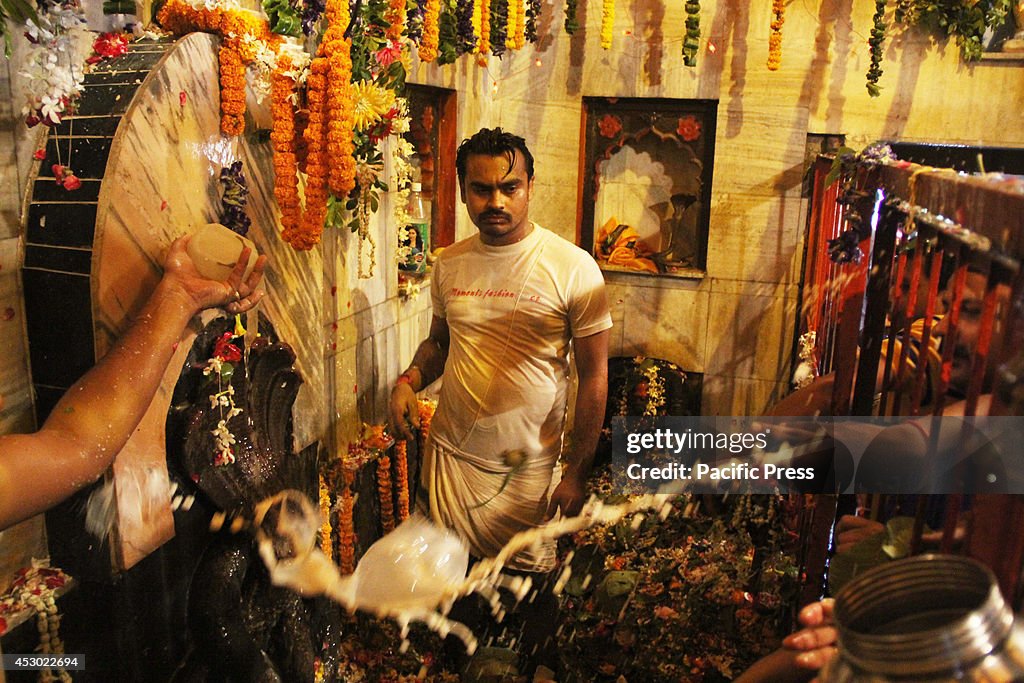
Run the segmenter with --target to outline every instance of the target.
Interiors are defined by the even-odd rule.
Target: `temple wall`
[[[798,3],[787,6],[780,70],[766,70],[771,3],[701,2],[701,48],[696,69],[684,67],[680,55],[685,17],[683,4],[648,0],[617,0],[612,50],[600,49],[601,3],[579,3],[577,35],[568,37],[562,28],[564,3],[544,2],[539,46],[489,59],[484,70],[467,57],[448,67],[425,65],[414,67],[410,81],[455,87],[460,92],[460,139],[482,126],[501,126],[525,136],[536,158],[537,186],[530,217],[569,239],[575,239],[581,102],[583,96],[705,98],[719,101],[707,271],[704,280],[684,280],[606,273],[615,322],[611,353],[656,355],[705,374],[703,412],[713,414],[759,413],[786,390],[794,329],[806,207],[800,197],[807,133],[843,133],[855,149],[881,138],[1013,146],[1024,145],[1022,62],[987,62],[965,67],[953,41],[933,46],[928,36],[910,32],[886,44],[881,98],[869,98],[864,85],[873,4],[839,0],[824,0],[816,11]],[[465,216],[459,215],[459,234],[468,234]]]
[[[539,45],[480,64],[468,56],[447,67],[414,63],[409,81],[453,88],[459,92],[457,131],[460,139],[481,127],[499,125],[525,136],[537,159],[537,181],[530,217],[570,240],[576,240],[581,102],[583,96],[659,97],[713,99],[719,101],[707,273],[703,279],[653,278],[623,273],[607,273],[614,322],[612,354],[659,356],[704,375],[704,413],[727,414],[759,413],[787,387],[801,262],[805,204],[800,195],[807,133],[842,133],[855,148],[879,138],[1024,146],[1024,82],[1021,62],[987,62],[965,67],[954,44],[931,45],[929,37],[910,33],[887,45],[881,98],[870,98],[864,87],[872,4],[825,0],[817,10],[790,4],[786,15],[781,70],[766,70],[769,3],[702,2],[702,47],[695,70],[683,66],[679,53],[685,20],[683,3],[618,0],[613,50],[600,49],[600,3],[579,5],[580,32],[570,37],[562,29],[564,3],[544,2]],[[429,293],[406,299],[399,295],[393,257],[397,240],[389,226],[392,197],[386,196],[373,223],[377,264],[372,278],[358,278],[359,239],[344,229],[327,231],[316,257],[299,256],[276,250],[269,281],[277,291],[269,300],[283,306],[290,292],[305,291],[308,329],[321,331],[302,341],[317,375],[316,390],[303,396],[301,442],[322,435],[337,450],[358,433],[360,422],[384,422],[388,389],[430,327]],[[32,172],[33,135],[21,125],[19,93],[10,71],[18,53],[0,69],[0,329],[0,343],[9,350],[0,373],[0,432],[32,428],[19,275],[22,194]],[[256,149],[248,175],[269,184],[269,159]],[[457,203],[456,237],[468,236],[475,230]],[[9,554],[0,535],[0,558]],[[266,206],[256,220],[269,220]]]

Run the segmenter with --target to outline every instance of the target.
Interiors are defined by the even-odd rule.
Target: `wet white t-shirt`
[[[451,339],[437,411],[432,423],[432,435],[443,448],[474,458],[502,464],[505,451],[523,450],[534,464],[554,466],[560,453],[565,416],[569,369],[568,352],[572,337],[587,337],[612,327],[601,271],[591,256],[577,246],[535,224],[531,234],[513,245],[487,246],[476,235],[444,249],[434,267],[431,289],[434,315],[447,320]]]

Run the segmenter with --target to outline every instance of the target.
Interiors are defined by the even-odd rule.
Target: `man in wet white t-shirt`
[[[425,508],[434,521],[458,532],[476,558],[494,556],[514,534],[535,526],[556,514],[577,515],[585,499],[585,486],[605,410],[610,320],[602,276],[593,258],[580,248],[528,220],[528,210],[534,183],[533,158],[523,139],[497,128],[481,130],[459,146],[456,163],[462,200],[479,233],[445,249],[434,265],[431,287],[434,315],[428,337],[421,343],[409,368],[398,379],[391,395],[392,424],[408,439],[417,421],[416,392],[443,375],[444,379],[422,469],[421,486],[426,494]],[[516,571],[547,574],[555,567],[554,543],[548,542],[514,556],[507,566]],[[570,347],[577,367],[578,386],[570,448],[562,454],[563,431],[567,405]]]

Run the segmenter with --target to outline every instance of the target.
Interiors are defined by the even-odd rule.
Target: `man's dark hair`
[[[534,173],[534,159],[527,147],[523,138],[504,131],[500,127],[492,129],[482,129],[461,143],[457,151],[456,160],[456,169],[460,184],[464,182],[468,157],[472,155],[499,156],[505,156],[509,162],[510,171],[515,164],[518,153],[522,153],[528,180],[532,180]]]

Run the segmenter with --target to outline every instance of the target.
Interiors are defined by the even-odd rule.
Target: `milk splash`
[[[316,509],[302,493],[287,489],[261,502],[256,508],[253,526],[261,555],[275,585],[285,586],[305,596],[325,595],[350,611],[360,610],[397,621],[405,638],[410,622],[420,621],[443,637],[451,634],[463,640],[470,655],[477,649],[477,640],[468,627],[445,616],[456,599],[476,592],[488,599],[496,613],[500,608],[497,588],[510,589],[517,600],[522,600],[532,588],[531,579],[500,574],[505,562],[519,552],[543,542],[599,524],[613,524],[630,514],[652,511],[664,519],[671,511],[671,493],[648,494],[619,505],[606,505],[592,497],[579,516],[561,519],[516,534],[496,556],[479,561],[467,574],[468,550],[452,531],[438,527],[422,516],[415,514],[369,548],[351,576],[341,576],[337,567],[315,544],[320,522]],[[555,585],[556,592],[568,581],[570,570],[567,565]],[[633,523],[638,524],[643,520],[639,514]]]

